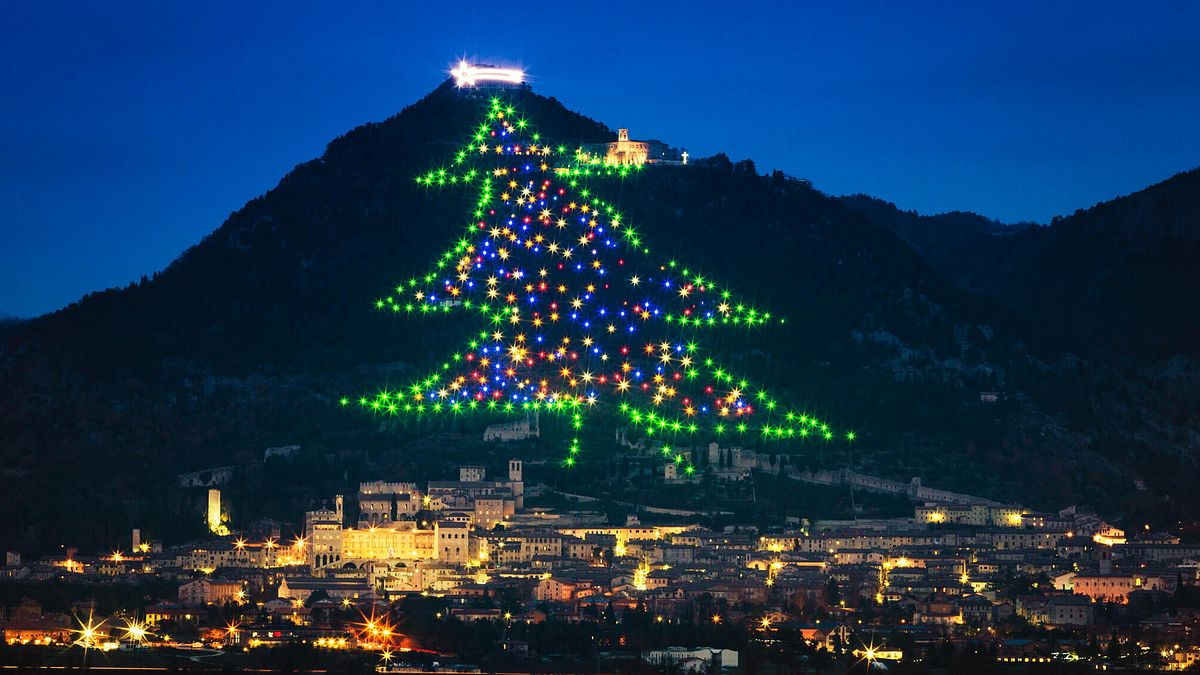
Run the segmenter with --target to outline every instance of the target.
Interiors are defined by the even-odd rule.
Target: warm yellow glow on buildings
[[[1093,541],[1105,546],[1112,546],[1118,544],[1125,544],[1126,540],[1125,531],[1111,527],[1106,530],[1093,535]]]
[[[435,557],[434,542],[435,534],[433,530],[421,530],[410,527],[401,528],[381,527],[364,529],[346,529],[342,531],[342,559],[375,560],[402,559],[431,559]]]
[[[206,524],[211,532],[220,536],[226,536],[230,533],[223,521],[221,505],[221,493],[219,489],[210,489],[208,492]]]
[[[641,591],[645,591],[648,587],[648,577],[651,570],[649,564],[643,560],[636,569],[634,573],[634,577],[633,584],[636,590]]]

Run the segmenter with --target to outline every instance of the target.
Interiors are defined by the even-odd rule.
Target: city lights
[[[76,620],[79,624],[79,628],[72,631],[72,633],[78,636],[73,644],[88,649],[100,648],[106,636],[102,631],[104,621],[96,622],[90,612],[87,621],[77,618]]]
[[[137,643],[144,643],[148,635],[145,625],[134,621],[129,621],[126,626],[124,639]]]

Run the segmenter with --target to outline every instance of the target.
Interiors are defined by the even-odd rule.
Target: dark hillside
[[[1184,365],[1154,373],[1132,370],[1103,355],[1030,352],[1026,344],[1046,345],[1059,326],[1109,306],[1142,313],[1115,316],[1112,347],[1134,339],[1137,320],[1154,332],[1139,343],[1159,354],[1186,345],[1198,305],[1183,306],[1197,279],[1178,277],[1196,256],[1185,204],[1199,193],[1190,182],[1137,206],[1103,205],[1092,220],[1079,214],[1050,227],[1014,232],[965,213],[926,220],[865,199],[834,199],[781,175],[759,176],[750,164],[718,156],[688,167],[652,167],[629,179],[597,179],[593,188],[623,208],[658,257],[692,264],[788,321],[758,332],[728,331],[711,342],[745,373],[771,381],[781,397],[863,433],[853,454],[796,446],[797,462],[859,469],[1051,508],[1077,501],[1117,512],[1181,509],[1197,498],[1189,399],[1178,395]],[[421,188],[413,178],[444,161],[479,119],[484,100],[460,95],[445,85],[390,119],[358,128],[331,142],[323,156],[294,168],[272,191],[248,203],[165,270],[127,288],[97,292],[55,314],[0,328],[0,539],[33,551],[71,542],[87,547],[112,546],[134,525],[176,540],[199,529],[198,495],[174,487],[176,473],[229,464],[238,466],[239,519],[296,517],[311,500],[383,470],[438,458],[433,443],[469,449],[472,428],[433,438],[430,426],[390,428],[336,406],[337,396],[384,384],[402,384],[445,356],[445,345],[463,334],[455,315],[413,319],[378,314],[372,301],[398,281],[421,271],[458,234],[468,208],[466,191]],[[523,90],[511,101],[551,140],[568,145],[607,140],[611,130],[548,99]],[[1001,261],[981,269],[1027,270],[1023,286],[968,275],[975,254]],[[306,449],[296,464],[263,470],[263,448],[294,443]],[[1091,250],[1044,267],[1042,280],[1023,267],[1065,248]],[[1143,218],[1156,218],[1157,244],[1141,244]],[[1008,398],[997,406],[979,403],[980,390],[1002,390]],[[1153,487],[1151,496],[1129,492],[1133,477]],[[1174,306],[1179,318],[1155,318],[1163,306]],[[1053,307],[1032,290],[1071,306]],[[1115,268],[1095,263],[1120,253]],[[1062,328],[1061,345],[1079,339]]]

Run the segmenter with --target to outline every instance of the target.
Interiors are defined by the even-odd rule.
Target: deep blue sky
[[[121,284],[160,269],[247,200],[272,187],[293,165],[321,154],[326,142],[357,124],[387,117],[436,86],[458,54],[525,65],[537,90],[637,137],[660,137],[700,155],[719,151],[808,178],[830,194],[866,192],[923,212],[970,209],[1006,221],[1040,221],[1134,190],[1200,164],[1200,3],[1167,3],[945,2],[778,3],[774,6],[749,2],[609,3],[583,9],[566,3],[432,3],[200,2],[8,3],[0,22],[0,310],[27,316],[61,307],[88,291]]]

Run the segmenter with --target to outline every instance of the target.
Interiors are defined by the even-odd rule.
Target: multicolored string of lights
[[[759,435],[765,439],[856,439],[853,431],[837,432],[812,414],[783,409],[768,393],[735,376],[700,348],[694,336],[705,329],[732,326],[756,327],[785,321],[739,300],[713,280],[672,260],[654,262],[641,236],[617,209],[587,188],[589,178],[630,177],[641,165],[611,166],[581,150],[546,142],[513,107],[493,98],[483,121],[450,164],[417,177],[423,187],[469,186],[479,190],[467,230],[425,275],[404,281],[374,303],[377,310],[399,314],[467,312],[481,324],[481,330],[434,373],[404,389],[381,391],[357,398],[357,405],[380,415],[546,412],[569,415],[574,433],[564,465],[576,465],[585,411],[615,398],[618,412],[648,437],[672,438],[681,435]],[[667,444],[662,451],[691,475],[696,468]],[[355,402],[342,397],[343,407]]]

